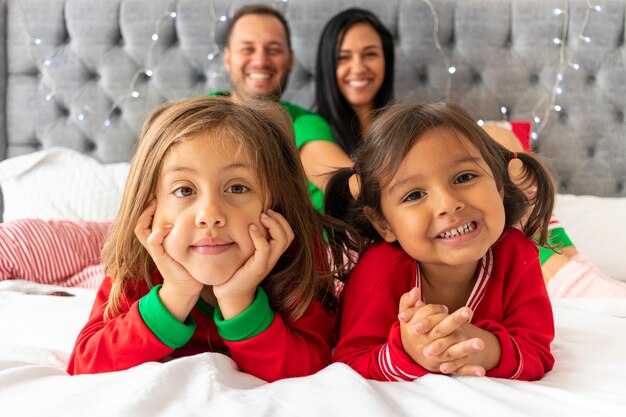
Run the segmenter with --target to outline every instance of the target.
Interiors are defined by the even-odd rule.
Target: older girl
[[[305,176],[295,147],[289,120],[285,112],[273,104],[237,104],[226,98],[201,97],[167,104],[154,111],[145,122],[137,149],[134,155],[119,214],[104,247],[103,258],[108,274],[100,287],[88,322],[79,334],[68,368],[69,373],[92,373],[122,370],[146,362],[210,351],[228,353],[242,370],[268,381],[314,373],[330,362],[333,339],[333,275],[326,257],[327,242],[341,235],[341,226],[327,220],[317,213],[308,199]],[[344,257],[336,250],[337,266]],[[324,230],[330,226],[334,230],[324,238]]]

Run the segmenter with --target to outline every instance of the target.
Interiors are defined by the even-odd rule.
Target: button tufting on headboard
[[[342,0],[291,0],[287,2],[264,0],[282,10],[289,21],[296,60],[284,98],[309,108],[314,105],[315,56],[319,35],[326,21],[341,9],[354,6],[372,9],[391,30],[396,44],[396,95],[399,101],[408,97],[451,98],[462,102],[477,120],[524,120],[533,122],[532,145],[547,161],[561,192],[626,197],[626,127],[623,122],[626,105],[626,64],[624,44],[626,0],[603,1],[601,10],[590,8],[587,0],[552,1],[536,0]],[[38,146],[69,146],[92,155],[104,162],[128,160],[145,115],[155,106],[167,100],[231,88],[223,64],[223,50],[228,19],[239,5],[259,0],[0,0],[6,46],[6,72],[0,71],[5,113],[0,113],[0,159],[37,150]],[[566,13],[554,11],[567,5]]]

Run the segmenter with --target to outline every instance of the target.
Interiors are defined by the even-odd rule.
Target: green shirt
[[[336,143],[330,126],[326,120],[319,115],[294,104],[284,101],[280,101],[281,105],[287,110],[293,121],[296,145],[299,150],[307,143],[320,140]],[[319,212],[323,212],[324,197],[323,192],[310,181],[308,181],[308,186],[309,192],[313,205]],[[213,91],[208,96],[230,96],[230,92],[224,91]]]

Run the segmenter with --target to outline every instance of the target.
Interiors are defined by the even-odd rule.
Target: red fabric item
[[[100,264],[100,253],[111,223],[107,222],[76,222],[64,220],[21,219],[0,224],[0,280],[19,278],[39,283],[70,286],[97,288],[104,277],[103,270]]]
[[[530,143],[531,123],[526,121],[510,121],[512,132],[517,136],[525,151],[530,151],[531,147]]]
[[[500,364],[487,372],[486,376],[524,380],[536,380],[552,369],[555,360],[549,348],[555,333],[551,304],[546,290],[538,258],[538,251],[533,242],[516,229],[507,229],[497,243],[492,247],[493,265],[482,297],[474,311],[471,323],[494,334],[500,341],[502,352]],[[343,292],[339,341],[334,352],[334,361],[346,363],[364,377],[381,381],[400,380],[412,380],[430,372],[416,363],[403,349],[398,318],[399,301],[402,295],[416,286],[417,274],[416,262],[399,247],[382,241],[371,247],[356,266]]]
[[[320,303],[315,301],[310,305],[303,316],[292,323],[277,314],[269,328],[252,338],[237,342],[225,341],[219,336],[212,317],[207,317],[196,307],[190,312],[197,325],[195,332],[189,342],[181,348],[174,350],[160,341],[145,324],[138,309],[138,300],[149,291],[146,284],[141,280],[136,291],[129,291],[121,301],[124,313],[105,323],[104,312],[111,289],[111,279],[106,277],[99,289],[88,321],[79,334],[69,361],[68,372],[74,374],[112,372],[130,368],[146,362],[163,360],[167,357],[183,357],[205,352],[229,353],[241,370],[270,382],[284,378],[310,375],[328,365],[331,360],[331,347],[334,342],[334,321]],[[161,278],[157,277],[155,284],[161,283]]]

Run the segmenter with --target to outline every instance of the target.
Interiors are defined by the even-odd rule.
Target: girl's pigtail
[[[511,159],[517,158],[523,162],[524,166],[522,184],[528,185],[526,194],[528,198],[531,209],[524,223],[523,230],[526,235],[535,240],[540,246],[545,246],[548,236],[548,225],[553,212],[555,200],[555,187],[550,173],[537,157],[526,153],[511,152]]]
[[[325,212],[330,216],[343,221],[347,221],[350,211],[354,204],[355,199],[350,190],[350,179],[356,172],[355,167],[348,167],[339,169],[333,172],[327,183],[325,193]]]

